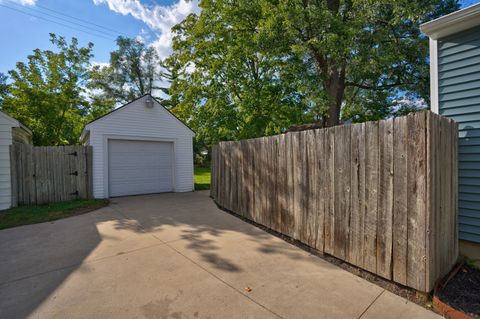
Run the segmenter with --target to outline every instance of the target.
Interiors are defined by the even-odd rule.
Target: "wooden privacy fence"
[[[65,201],[78,198],[92,198],[92,150],[91,146],[36,146],[14,143],[11,148],[12,206],[44,204],[54,202]]]
[[[457,124],[428,111],[388,120],[340,126],[324,129],[295,132],[275,136],[232,142],[221,142],[213,148],[211,195],[218,205],[302,242],[320,251],[337,257],[385,278],[424,292],[431,290],[436,280],[448,272],[456,261],[458,253],[457,224]]]

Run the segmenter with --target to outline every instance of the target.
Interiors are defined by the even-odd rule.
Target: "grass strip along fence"
[[[218,205],[323,252],[334,256],[382,277],[424,292],[432,290],[435,281],[450,270],[458,257],[457,158],[457,126],[455,122],[430,112],[420,112],[393,119],[298,132],[291,132],[275,136],[229,142],[221,142],[213,148],[212,161],[211,195]]]

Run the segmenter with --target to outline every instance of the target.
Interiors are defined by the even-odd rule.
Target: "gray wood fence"
[[[12,191],[12,206],[23,205],[33,205],[64,201],[79,198],[92,198],[92,148],[88,146],[35,146],[24,144],[15,143],[10,147]]]
[[[337,257],[385,278],[421,291],[431,291],[436,280],[450,270],[458,257],[457,217],[457,124],[428,111],[388,120],[340,126],[324,129],[295,132],[275,136],[232,142],[222,142],[213,147],[211,195],[218,205],[302,242],[320,251]]]

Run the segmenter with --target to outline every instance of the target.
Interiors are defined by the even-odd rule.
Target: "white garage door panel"
[[[110,140],[108,149],[109,151],[109,182],[110,196],[120,196],[164,192],[168,192],[173,190],[173,143],[165,142],[137,141],[121,140]]]

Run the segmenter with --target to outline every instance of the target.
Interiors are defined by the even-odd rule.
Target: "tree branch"
[[[373,86],[361,84],[360,83],[348,82],[345,83],[346,86],[355,87],[368,90],[381,90],[389,88],[397,87],[403,85],[411,85],[416,84],[412,82],[410,83],[403,83],[399,80],[395,82],[396,83],[381,85]]]

